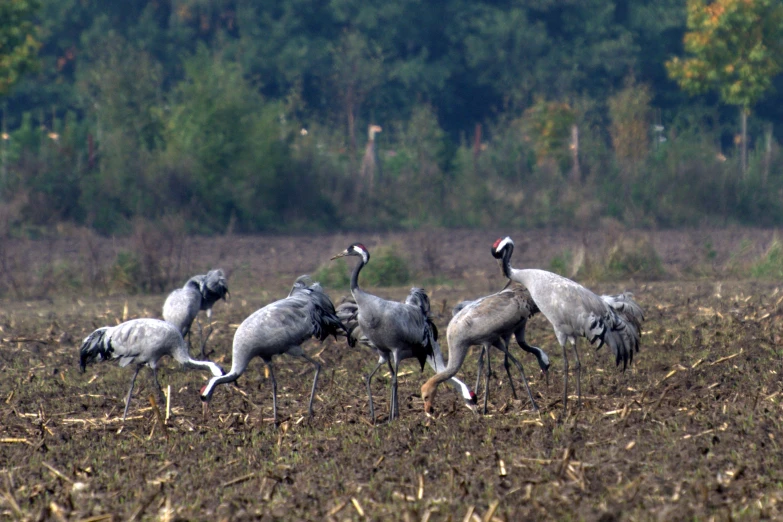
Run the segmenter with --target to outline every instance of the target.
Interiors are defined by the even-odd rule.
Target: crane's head
[[[348,256],[356,256],[362,258],[362,262],[366,264],[370,260],[370,255],[368,250],[363,244],[359,243],[352,243],[347,249],[331,258],[333,260],[343,257]]]
[[[506,236],[507,237],[501,239],[497,239],[494,243],[491,249],[491,254],[497,259],[502,259],[503,255],[507,248],[512,252],[514,247],[514,242],[510,237]]]
[[[424,410],[426,415],[431,415],[433,411],[433,407],[432,404],[436,395],[437,391],[437,383],[430,379],[422,386],[421,391],[422,398],[424,402]]]

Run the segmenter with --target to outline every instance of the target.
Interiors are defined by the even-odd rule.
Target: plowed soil
[[[123,402],[133,371],[107,362],[78,373],[79,342],[94,328],[135,317],[159,316],[164,296],[62,297],[34,301],[4,300],[0,316],[0,518],[70,520],[360,520],[682,520],[783,518],[782,387],[783,285],[711,279],[683,280],[676,255],[688,256],[687,247],[655,245],[663,254],[672,280],[587,283],[597,293],[632,291],[646,312],[642,348],[628,372],[617,369],[606,347],[597,352],[583,340],[583,405],[561,420],[562,356],[547,320],[539,315],[529,323],[528,342],[546,349],[552,360],[549,387],[538,372],[536,361],[513,345],[526,370],[541,414],[534,412],[516,373],[519,400],[514,400],[498,352],[494,354],[488,416],[474,414],[445,386],[437,396],[435,418],[425,417],[419,389],[432,370],[419,371],[416,361],[403,362],[400,383],[400,419],[387,425],[389,375],[380,370],[372,384],[378,423],[371,425],[363,377],[377,362],[368,350],[331,339],[322,344],[310,341],[305,350],[324,364],[312,418],[306,412],[313,367],[299,358],[275,358],[280,427],[272,425],[271,386],[258,359],[234,386],[219,386],[205,418],[197,395],[208,374],[186,371],[167,359],[159,373],[161,384],[171,390],[171,418],[161,423],[166,408],[151,407],[152,379],[147,370],[141,371],[126,423],[121,422]],[[235,278],[229,280],[233,301],[215,305],[210,358],[229,368],[233,332],[245,317],[268,302],[284,297],[293,279],[344,248],[354,238],[330,236],[326,239],[289,239],[285,246],[248,248],[253,238],[242,238],[229,254]],[[418,277],[428,280],[439,329],[445,334],[452,305],[502,288],[505,283],[488,252],[494,233],[460,238],[458,251],[417,262]],[[426,251],[426,243],[448,244],[447,231],[434,236],[400,236],[403,251]],[[474,387],[478,349],[474,350],[458,375]],[[518,267],[537,259],[544,268],[548,257],[528,247],[515,262]],[[371,289],[388,298],[403,299],[408,288]],[[444,266],[445,278],[435,279],[426,266]],[[327,289],[337,304],[349,289]],[[577,236],[561,239],[559,245],[581,243]],[[718,256],[728,256],[731,248],[718,246]]]

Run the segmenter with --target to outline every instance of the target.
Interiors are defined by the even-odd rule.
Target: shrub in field
[[[350,282],[349,269],[347,264],[344,259],[339,259],[320,266],[316,272],[312,276],[314,280],[319,282],[325,287],[337,289],[344,289],[349,286]]]
[[[660,256],[651,242],[645,238],[638,240],[620,240],[609,249],[605,261],[605,272],[607,277],[616,278],[636,277],[646,279],[658,279],[664,276],[665,272]]]
[[[573,256],[570,250],[566,250],[557,255],[550,261],[549,268],[550,271],[565,277],[569,277],[571,271]]]
[[[139,290],[139,282],[141,278],[141,263],[135,253],[124,250],[118,253],[110,270],[110,286],[121,292],[134,293]]]
[[[775,237],[770,244],[766,252],[762,255],[751,265],[749,273],[753,278],[766,279],[783,279],[783,244]]]
[[[611,280],[631,278],[638,278],[646,280],[654,280],[662,278],[666,275],[661,258],[652,243],[646,239],[638,239],[620,238],[596,260],[585,259],[583,263],[579,263],[575,274],[580,278],[600,280]]]
[[[397,254],[397,249],[391,246],[378,248],[372,255],[371,261],[363,271],[361,275],[363,283],[367,286],[382,287],[406,285],[410,280],[410,270],[406,261]]]

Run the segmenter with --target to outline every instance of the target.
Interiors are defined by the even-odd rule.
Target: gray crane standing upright
[[[333,257],[332,260],[346,256],[355,256],[360,258],[352,273],[350,285],[351,291],[359,310],[358,323],[366,337],[384,358],[391,359],[391,368],[392,378],[389,423],[399,415],[397,386],[399,364],[404,356],[416,358],[419,362],[422,369],[428,357],[432,357],[434,353],[434,346],[437,342],[437,331],[428,316],[425,304],[419,296],[409,302],[403,303],[387,300],[366,292],[358,286],[358,277],[361,270],[369,261],[370,255],[366,247],[360,243],[353,243],[347,249]],[[430,304],[427,299],[426,307]]]
[[[207,318],[211,319],[213,306],[218,300],[230,298],[229,292],[225,275],[221,269],[214,269],[203,275],[197,275],[189,279],[182,288],[176,289],[169,294],[163,306],[163,316],[164,320],[176,326],[184,337],[189,334],[193,321],[201,310],[206,311]],[[212,324],[205,338],[199,321],[199,335],[201,339],[201,357],[206,359],[206,343],[213,331]]]
[[[372,377],[383,364],[387,364],[392,374],[393,370],[389,352],[383,352],[372,344],[362,330],[358,323],[359,310],[355,301],[347,300],[336,307],[336,313],[348,330],[348,344],[353,347],[357,342],[371,348],[378,356],[378,363],[366,378],[367,390],[371,417],[374,424],[375,416],[371,388]],[[453,377],[447,381],[461,397],[468,408],[474,411],[476,406],[476,394],[462,381],[455,377]],[[446,367],[441,350],[438,343],[433,343],[433,356],[427,356],[426,362],[436,373],[443,371]],[[409,304],[419,306],[421,302],[429,314],[429,299],[422,289],[413,287],[405,302]],[[400,360],[415,357],[412,351],[400,350]]]
[[[509,363],[512,358],[509,351],[511,336],[514,335],[520,347],[525,351],[534,355],[548,382],[549,357],[544,351],[527,343],[525,339],[525,330],[528,319],[539,312],[528,291],[520,285],[513,283],[497,293],[474,300],[462,301],[452,309],[454,328],[464,330],[458,337],[467,340],[477,340],[476,344],[481,344],[482,348],[479,356],[477,377],[475,389],[478,390],[481,376],[484,356],[487,356],[483,411],[486,415],[489,389],[489,379],[491,373],[489,347],[494,346],[504,352],[504,366],[514,398],[517,398]],[[526,387],[534,409],[538,409],[525,380]],[[457,318],[464,309],[470,309],[463,315]],[[516,361],[515,365],[521,367]]]
[[[136,367],[125,402],[123,422],[126,418],[137,375],[144,364],[150,368],[160,398],[163,394],[157,377],[157,365],[162,356],[169,355],[187,368],[212,371],[213,376],[221,376],[224,372],[215,362],[193,360],[188,353],[187,345],[179,331],[174,325],[158,319],[144,318],[127,321],[116,326],[99,328],[93,332],[84,340],[80,350],[80,368],[83,373],[87,365],[96,360],[100,361],[118,359],[121,368],[135,363]]]
[[[511,280],[523,284],[529,291],[536,305],[553,326],[557,339],[563,350],[564,368],[563,416],[567,413],[568,385],[568,362],[566,342],[571,341],[576,362],[575,370],[577,381],[577,404],[581,406],[581,365],[578,352],[577,342],[579,337],[585,337],[592,343],[599,341],[598,350],[605,344],[609,345],[615,357],[616,365],[623,363],[623,370],[632,362],[634,351],[638,352],[641,336],[641,323],[644,319],[643,312],[630,293],[600,297],[576,282],[550,272],[536,269],[513,269],[510,264],[514,244],[510,237],[496,240],[490,252],[501,264],[504,275]]]
[[[314,365],[315,371],[308,408],[309,414],[313,414],[312,407],[321,365],[302,350],[301,345],[313,336],[323,342],[328,336],[348,333],[337,316],[332,302],[324,292],[320,284],[311,282],[307,276],[301,276],[294,285],[288,297],[274,302],[255,312],[243,321],[235,333],[233,344],[232,366],[230,371],[225,375],[212,378],[201,390],[201,398],[206,404],[210,401],[217,385],[236,381],[245,371],[251,359],[259,356],[269,369],[273,393],[273,413],[275,426],[277,423],[277,387],[271,357],[281,354],[301,357]]]

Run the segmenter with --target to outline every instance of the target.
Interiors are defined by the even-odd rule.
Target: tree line
[[[775,136],[783,120],[783,8],[777,0],[625,0],[456,0],[452,2],[357,0],[308,1],[192,0],[9,0],[0,5],[0,98],[3,107],[0,190],[8,228],[31,231],[68,221],[107,233],[128,232],[136,221],[177,217],[194,233],[320,230],[339,228],[411,228],[423,226],[590,226],[605,217],[636,226],[672,226],[735,222],[769,225],[783,224],[783,169]]]

